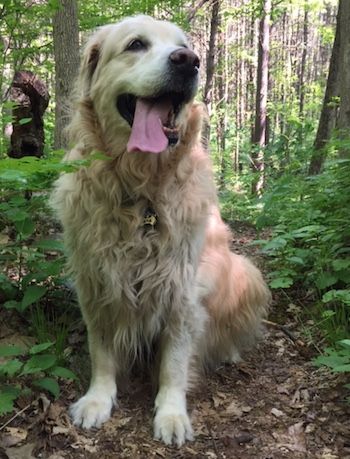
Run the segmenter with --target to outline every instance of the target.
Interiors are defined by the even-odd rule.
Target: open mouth
[[[118,97],[117,102],[117,108],[120,114],[128,123],[131,126],[132,130],[128,144],[128,151],[142,151],[156,153],[163,151],[170,145],[174,145],[178,142],[179,136],[179,132],[176,126],[176,118],[183,106],[188,100],[184,93],[170,92],[155,97],[147,98],[140,97],[130,94],[123,94]]]

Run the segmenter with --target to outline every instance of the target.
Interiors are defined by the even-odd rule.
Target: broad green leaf
[[[23,125],[30,123],[32,120],[32,118],[21,118],[18,122],[18,124]]]
[[[4,344],[6,345],[0,345],[0,357],[18,356],[21,355],[25,354],[25,350],[21,347],[16,345],[7,344],[9,345]]]
[[[323,295],[322,300],[325,304],[326,303],[333,301],[340,301],[348,305],[350,305],[350,289],[345,289],[341,290],[331,290],[327,292]]]
[[[3,374],[11,377],[13,376],[20,371],[23,365],[23,362],[22,362],[17,359],[13,359],[1,364],[0,365],[0,374]]]
[[[20,391],[19,389],[12,386],[7,386],[9,387],[0,387],[0,415],[2,415],[10,412],[13,411],[14,407],[14,403],[15,399],[19,396]]]
[[[66,379],[78,380],[76,379],[78,379],[76,375],[70,370],[66,368],[57,366],[59,367],[54,367],[50,372],[52,375]]]
[[[43,371],[48,369],[52,367],[56,364],[57,359],[55,355],[49,354],[38,354],[30,358],[25,364],[22,371],[22,375],[35,373]]]
[[[339,341],[340,344],[346,348],[350,348],[350,339],[346,339]]]
[[[52,378],[43,378],[33,382],[33,385],[42,389],[44,389],[48,391],[53,394],[55,398],[58,398],[60,391],[59,385],[58,384],[56,380]]]
[[[332,265],[334,269],[334,270],[338,271],[349,268],[350,266],[350,258],[346,258],[348,259],[337,259],[332,261]]]
[[[47,288],[42,286],[31,285],[26,288],[21,304],[21,308],[23,312],[29,305],[30,305],[36,302],[41,298],[44,296],[47,291]]]
[[[322,290],[333,285],[338,281],[338,277],[330,273],[323,273],[319,275],[316,281],[316,284],[319,289]]]
[[[19,181],[24,183],[27,181],[24,173],[18,170],[4,170],[6,171],[0,173],[0,178],[1,180],[10,181]]]
[[[335,354],[331,354],[333,355],[324,355],[320,356],[313,360],[317,367],[318,366],[324,365],[332,369],[341,365],[343,365],[348,364],[349,360],[349,356],[342,356]]]
[[[333,371],[336,372],[350,372],[350,363],[344,365],[340,365],[333,368]]]
[[[37,354],[52,347],[54,343],[52,342],[44,342],[46,343],[41,343],[33,346],[30,348],[29,353],[33,355],[33,354]]]
[[[3,305],[6,309],[15,309],[21,312],[22,310],[21,304],[23,303],[13,300],[8,300],[10,301],[6,301]]]
[[[15,226],[18,232],[24,237],[28,237],[33,233],[35,229],[35,225],[34,221],[30,218],[26,218],[26,219],[19,221],[15,221]]]
[[[269,283],[269,286],[273,289],[284,288],[288,288],[292,286],[294,282],[292,278],[285,277],[283,278],[277,278],[273,280]]]
[[[64,246],[62,241],[56,240],[47,239],[45,240],[41,240],[34,244],[34,247],[36,247],[40,248],[44,250],[48,250],[64,252]]]

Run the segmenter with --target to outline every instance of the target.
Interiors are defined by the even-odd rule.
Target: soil
[[[80,366],[83,384],[79,386],[75,383],[63,383],[62,394],[56,402],[42,394],[33,401],[19,400],[15,416],[0,417],[0,459],[29,459],[33,458],[54,459],[121,459],[125,458],[144,459],[150,458],[269,459],[298,458],[333,459],[350,459],[350,428],[349,421],[350,405],[346,402],[345,381],[341,375],[332,375],[324,369],[316,368],[311,361],[315,351],[305,338],[301,325],[295,318],[295,305],[276,295],[264,338],[239,364],[222,366],[200,378],[187,400],[196,439],[180,448],[166,446],[152,438],[152,408],[154,395],[149,374],[138,374],[119,390],[119,405],[112,417],[100,430],[85,431],[72,425],[67,412],[68,407],[86,388],[88,377],[88,357],[78,339],[75,345],[76,361],[72,367]],[[258,251],[247,244],[255,235],[251,228],[234,225],[234,247],[247,253],[260,264]]]

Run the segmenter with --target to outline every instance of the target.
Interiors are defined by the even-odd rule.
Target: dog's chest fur
[[[167,307],[182,300],[177,297],[185,291],[187,285],[193,284],[202,244],[209,199],[198,199],[204,190],[191,188],[192,197],[187,195],[186,187],[175,180],[170,180],[151,198],[140,195],[129,196],[118,182],[113,172],[104,170],[99,174],[86,170],[62,177],[59,189],[61,197],[61,218],[65,227],[65,237],[70,255],[69,262],[70,270],[77,282],[83,282],[86,290],[87,280],[93,278],[94,291],[88,292],[89,302],[94,295],[93,303],[101,305],[114,304],[130,311],[137,311],[137,315],[148,314],[151,308],[154,313],[160,305]],[[156,220],[153,225],[148,224],[149,219]],[[197,200],[192,198],[197,193]],[[65,226],[65,220],[70,222]]]

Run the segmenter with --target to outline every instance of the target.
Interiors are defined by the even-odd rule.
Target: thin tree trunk
[[[305,77],[306,65],[308,45],[309,23],[308,17],[309,13],[306,5],[304,5],[305,10],[304,15],[303,38],[303,44],[300,68],[299,81],[299,114],[300,118],[304,118],[304,112],[305,90]]]
[[[325,94],[316,137],[314,143],[314,148],[309,167],[309,175],[319,174],[326,158],[326,152],[325,147],[331,136],[332,131],[335,126],[336,110],[336,106],[334,102],[335,97],[339,96],[339,78],[340,52],[340,45],[341,41],[340,30],[340,18],[341,8],[339,7],[337,16],[337,20],[335,36],[330,63],[328,76]]]
[[[264,182],[264,148],[266,144],[267,122],[267,107],[268,85],[269,48],[270,34],[270,26],[271,0],[264,0],[263,9],[263,15],[260,21],[259,32],[259,41],[258,62],[257,79],[256,100],[255,123],[254,131],[252,140],[256,150],[252,153],[253,170],[258,173],[252,184],[252,192],[257,195],[261,194]]]
[[[350,140],[350,28],[350,0],[340,0],[339,7],[341,11],[340,16],[341,41],[340,48],[340,60],[339,83],[339,94],[340,98],[339,113],[336,126],[339,132],[340,138]],[[348,147],[342,146],[340,150],[340,157],[345,158],[350,158],[350,148]]]
[[[212,7],[212,11],[210,31],[209,46],[207,55],[206,78],[205,86],[204,90],[203,99],[205,103],[210,110],[210,104],[212,100],[212,93],[214,72],[215,66],[216,44],[216,39],[218,31],[219,21],[219,16],[220,4],[219,0],[215,0]]]
[[[56,97],[55,118],[54,149],[66,148],[66,139],[64,131],[68,121],[67,107],[69,98],[78,69],[79,63],[79,41],[77,0],[59,0],[59,8],[55,14],[53,20],[53,38],[55,61],[55,89]]]

